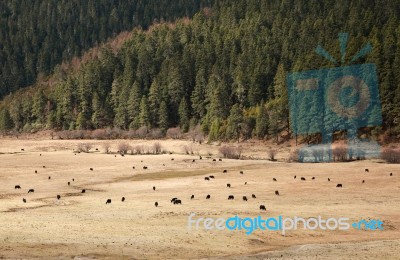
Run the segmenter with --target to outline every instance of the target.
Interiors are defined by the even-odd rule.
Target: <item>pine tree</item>
[[[144,95],[141,99],[140,105],[140,109],[139,120],[141,126],[144,126],[149,127],[150,125],[150,121],[148,107],[148,103],[146,95],[145,97]]]
[[[159,128],[165,131],[168,129],[169,123],[168,112],[168,108],[166,102],[163,100],[160,105],[159,112],[159,119],[158,124]]]
[[[0,112],[0,131],[4,134],[9,130],[13,128],[13,124],[9,111],[6,109],[2,109]]]
[[[179,117],[181,130],[185,133],[188,131],[189,127],[190,120],[189,117],[189,108],[185,98],[182,98],[182,99],[179,106]]]
[[[235,139],[239,140],[241,127],[240,125],[243,121],[243,117],[241,109],[239,108],[239,104],[234,104],[231,109],[230,112],[230,116],[229,114],[226,132],[226,138],[231,140]]]
[[[261,105],[258,106],[257,113],[255,131],[255,135],[259,138],[263,138],[267,135],[268,131],[268,116],[265,107],[264,103],[262,101]]]

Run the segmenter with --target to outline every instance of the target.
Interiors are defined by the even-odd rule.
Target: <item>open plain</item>
[[[284,159],[288,152],[279,154],[277,163],[266,160],[265,146],[261,144],[244,144],[244,155],[254,159],[237,160],[223,159],[219,162],[218,146],[193,144],[195,155],[184,154],[182,148],[191,142],[168,140],[159,141],[167,153],[159,155],[116,155],[118,142],[151,144],[155,141],[86,141],[2,139],[0,149],[0,258],[15,259],[44,258],[71,259],[100,259],[210,258],[221,259],[225,258],[248,259],[252,258],[305,259],[400,259],[400,166],[374,160],[339,163],[287,163]],[[348,217],[352,221],[363,219],[379,219],[384,222],[384,230],[369,231],[352,229],[344,231],[336,230],[291,230],[283,237],[280,231],[255,231],[249,236],[243,231],[188,229],[188,216],[193,212],[198,217],[228,218],[237,215],[243,217],[271,216],[300,217],[307,218],[319,216],[330,218]],[[79,142],[89,142],[94,145],[90,153],[74,153]],[[110,142],[113,153],[105,154],[102,147],[103,142]],[[181,199],[183,205],[174,205],[169,201],[174,197]],[[215,179],[204,180],[208,175],[214,175]],[[229,195],[235,195],[235,200],[227,200]],[[259,210],[261,204],[266,206],[266,211]],[[343,184],[343,188],[335,188],[338,183]],[[112,199],[112,204],[106,204],[106,199]],[[247,196],[248,201],[243,201],[241,196]],[[22,189],[14,189],[15,185],[20,185]],[[279,197],[274,194],[275,190],[279,190]],[[28,193],[28,189],[34,189],[34,193]]]

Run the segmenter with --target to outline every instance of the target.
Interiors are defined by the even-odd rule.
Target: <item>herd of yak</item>
[[[174,205],[182,204],[182,200],[177,198],[178,197],[175,197],[171,199],[171,203],[176,204]],[[205,181],[210,181],[211,179],[215,179],[215,175],[210,175],[204,178]],[[266,209],[265,205],[260,205],[259,207],[261,211],[262,210],[266,211]],[[227,200],[233,200],[235,199],[234,195],[229,195]],[[36,191],[32,188],[28,188],[28,193],[32,193]],[[338,188],[342,188],[344,186],[340,183],[339,183],[335,186]],[[112,200],[107,198],[106,203],[107,204],[111,204]],[[61,195],[57,194],[56,196],[57,200],[61,200]],[[243,196],[242,199],[244,201],[248,201],[248,200],[247,196]],[[15,185],[15,189],[21,189],[21,185]],[[300,177],[301,182],[302,181],[306,181],[306,177]],[[280,194],[278,190],[275,190],[275,195],[279,196]],[[205,199],[210,199],[212,195],[208,194]],[[158,207],[159,203],[157,201],[154,203],[155,207]],[[231,188],[231,184],[227,182],[227,188]],[[26,197],[21,200],[25,203],[27,202]],[[252,198],[256,198],[256,194],[251,194]],[[87,190],[83,189],[82,188],[81,193],[85,193],[86,191]],[[190,198],[191,200],[195,197],[193,193]],[[146,166],[143,166],[144,171],[145,170],[149,168]],[[226,173],[228,172],[225,168],[222,173]],[[123,202],[125,201],[125,197],[122,197],[121,200]],[[240,175],[245,173],[243,171],[239,171]],[[275,183],[278,180],[275,178],[272,179]],[[95,170],[93,168],[89,168],[90,172],[91,171]],[[155,191],[157,187],[153,186],[153,190]],[[71,182],[67,182],[67,185],[70,186]],[[365,169],[365,172],[369,172],[369,169]],[[315,176],[310,179],[315,180]],[[295,174],[294,179],[298,178]],[[73,183],[76,179],[72,178]],[[51,180],[51,176],[49,176],[48,179]],[[365,183],[365,180],[362,180],[362,183]],[[202,158],[200,155],[199,159],[201,160]],[[191,162],[195,162],[194,158]],[[38,173],[37,169],[34,173]],[[392,172],[389,176],[393,176]],[[330,177],[326,180],[330,181]],[[216,161],[216,158],[211,160]],[[217,160],[222,161],[222,158]],[[243,183],[246,185],[247,183],[248,182]],[[135,169],[134,165],[132,168]],[[173,158],[170,160],[174,160]],[[42,167],[45,168],[45,166]]]

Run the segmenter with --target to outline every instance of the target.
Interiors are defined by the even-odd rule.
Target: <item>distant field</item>
[[[102,141],[90,141],[94,145],[91,153],[73,153],[78,143],[85,141],[39,140],[15,140],[5,139],[0,141],[0,258],[69,258],[85,259],[98,258],[105,259],[133,258],[137,259],[160,258],[211,258],[348,259],[400,259],[400,166],[374,161],[361,161],[346,163],[312,164],[287,163],[282,159],[287,156],[288,148],[278,155],[278,163],[266,160],[265,146],[256,143],[244,144],[245,156],[261,158],[260,160],[230,160],[214,161],[206,156],[219,159],[218,146],[193,145],[194,152],[204,155],[201,161],[198,156],[183,154],[182,146],[191,144],[185,141],[160,141],[164,149],[173,152],[161,155],[129,155],[123,156],[102,153]],[[363,231],[352,229],[345,231],[300,230],[288,231],[284,237],[279,231],[256,231],[249,236],[242,231],[188,230],[188,215],[193,212],[199,217],[230,217],[236,215],[247,217],[267,216],[334,217],[347,217],[354,221],[362,219],[381,219],[384,223],[384,231]],[[182,205],[173,205],[170,201],[174,196],[182,200]],[[116,152],[118,143],[123,141],[112,141],[112,150]],[[205,182],[204,177],[214,174],[215,178]],[[267,211],[260,211],[259,204],[265,204]],[[133,141],[150,145],[155,141]],[[235,200],[227,200],[229,195],[235,195]],[[343,184],[343,189],[335,188],[338,183]],[[34,193],[27,193],[30,188],[36,189]],[[242,201],[242,196],[247,196],[248,202]],[[106,204],[106,199],[112,199],[112,204]],[[14,189],[14,185],[20,185],[22,189]],[[279,190],[280,196],[274,194],[274,190]],[[307,181],[300,181],[299,177],[305,177]],[[364,172],[365,167],[369,169],[369,173]],[[231,184],[231,188],[226,187],[227,182]],[[205,199],[209,193],[212,199]],[[56,194],[62,195],[57,201]],[[153,206],[157,200],[159,207]],[[127,200],[121,202],[123,195]],[[83,195],[81,189],[87,189]],[[27,203],[21,201],[26,197]]]

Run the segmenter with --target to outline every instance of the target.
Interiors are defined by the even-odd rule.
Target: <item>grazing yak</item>
[[[111,199],[107,199],[106,204],[111,204]]]
[[[222,161],[222,159],[219,159],[219,161]]]
[[[35,170],[35,173],[37,173],[37,170]]]
[[[156,189],[156,187],[154,185],[153,188],[154,192]]]
[[[391,174],[390,172],[390,176],[393,176],[392,172]]]
[[[312,177],[312,180],[316,179],[314,178],[316,177]]]
[[[50,181],[51,177],[51,176],[49,176],[48,178]]]
[[[70,186],[70,182],[68,182],[68,186]]]
[[[171,161],[175,160],[173,159],[175,158],[171,158]]]
[[[217,160],[215,159],[211,160],[214,162]]]
[[[276,190],[275,193],[275,195],[279,196],[280,195],[278,190]]]
[[[28,193],[33,193],[34,191],[34,189],[30,189],[29,188]]]
[[[74,178],[72,180],[74,183]]]
[[[19,185],[15,185],[15,189],[21,189],[21,186]]]
[[[125,201],[125,197],[122,197],[121,201],[124,202]]]
[[[273,181],[277,181],[277,179],[275,178],[273,178]]]
[[[246,185],[247,183],[248,182],[243,183]]]
[[[243,174],[243,171],[240,171],[240,174]]]
[[[266,211],[266,209],[265,205],[260,205],[260,210],[262,210]]]
[[[90,168],[90,171],[93,171],[93,168]]]
[[[339,187],[342,188],[343,187],[342,184],[337,184],[336,187],[339,188]]]
[[[206,199],[210,199],[210,195],[208,195],[207,194]]]
[[[367,168],[366,167],[365,172],[369,172],[369,169]]]
[[[210,180],[209,177],[206,177],[203,179],[209,181]]]
[[[60,195],[57,195],[57,196],[58,201],[61,197]]]
[[[182,204],[182,201],[179,199],[177,199],[172,203],[177,204]]]
[[[199,156],[199,159],[202,160],[202,156]]]
[[[224,171],[223,169],[223,173],[227,173],[227,172],[226,168]]]
[[[23,199],[23,203],[26,203],[26,199],[24,197]]]
[[[191,199],[194,199],[194,195],[191,195]]]
[[[155,207],[158,207],[158,202],[155,202]]]
[[[171,203],[172,203],[176,200],[178,199],[176,197],[171,199]]]
[[[143,166],[143,169],[148,169],[148,167],[147,166]]]
[[[305,181],[307,180],[303,177],[301,177],[302,182],[303,181]]]
[[[330,178],[328,178],[328,181],[330,181]]]
[[[256,195],[254,194],[252,194],[252,198],[256,198]]]
[[[208,177],[213,179],[216,178],[212,175],[211,175]]]
[[[295,175],[294,178],[295,179],[298,177]]]
[[[82,189],[81,193],[85,193],[87,191],[84,189]]]
[[[46,168],[46,166],[43,166],[43,168]]]
[[[229,195],[228,198],[228,200],[233,200],[234,198],[234,196],[233,195]]]
[[[248,200],[246,196],[243,196],[242,200],[243,198],[243,201],[247,201]]]
[[[132,166],[132,169],[135,169],[135,166]]]
[[[193,159],[192,162],[193,164],[195,161],[195,159]]]
[[[227,186],[229,189],[231,186],[231,184],[228,183]]]

